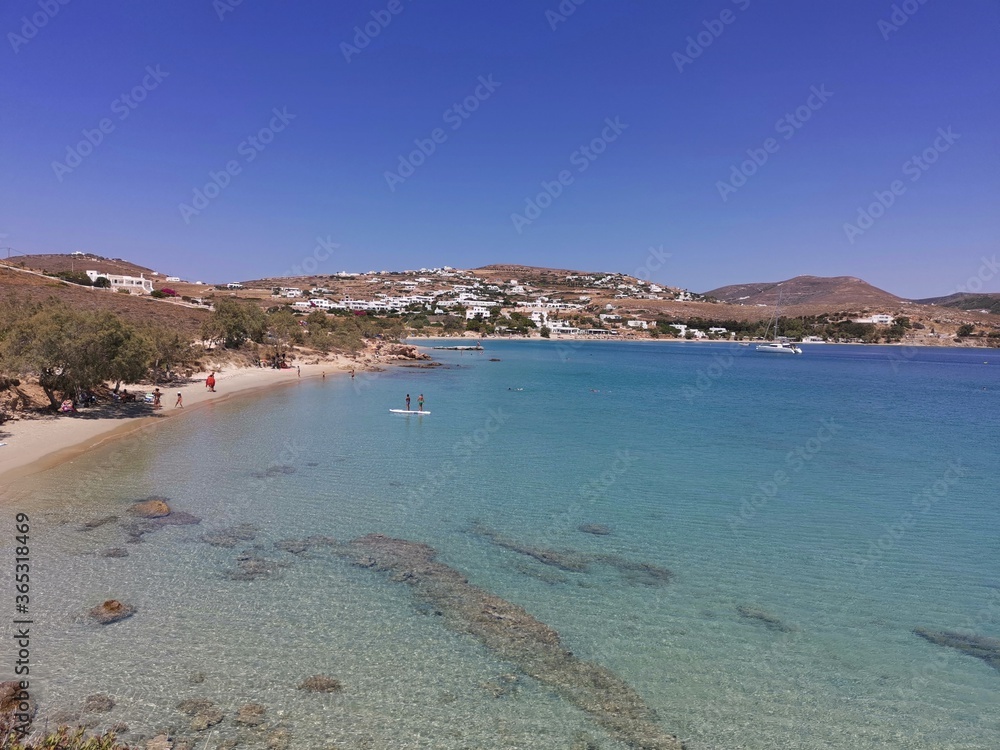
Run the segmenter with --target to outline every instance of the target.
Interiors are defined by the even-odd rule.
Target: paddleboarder
[[[410,396],[408,393],[405,400],[406,402],[406,410],[409,411],[410,409]]]

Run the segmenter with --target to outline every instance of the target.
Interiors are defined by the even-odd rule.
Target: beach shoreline
[[[150,408],[132,416],[116,416],[89,418],[83,414],[76,416],[53,415],[35,419],[21,419],[9,422],[0,427],[0,441],[6,444],[0,448],[0,485],[6,485],[74,459],[105,443],[163,424],[166,419],[179,417],[232,399],[245,397],[264,390],[329,376],[344,377],[353,366],[360,370],[368,370],[345,357],[327,362],[301,365],[301,376],[295,367],[282,370],[267,368],[229,368],[215,371],[217,384],[214,392],[207,389],[204,382],[209,372],[196,373],[192,381],[179,386],[164,386],[161,409],[155,412]],[[182,394],[183,407],[173,406],[178,392]],[[143,388],[138,394],[150,389]]]

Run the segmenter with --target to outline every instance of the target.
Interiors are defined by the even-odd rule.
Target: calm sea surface
[[[101,728],[125,721],[133,737],[165,728],[212,748],[230,737],[257,748],[285,729],[294,748],[342,748],[626,748],[564,698],[434,616],[409,587],[317,548],[296,554],[273,545],[317,534],[348,540],[375,532],[427,543],[473,583],[519,605],[559,632],[566,648],[617,673],[644,697],[664,729],[686,739],[689,748],[992,749],[1000,746],[1000,671],[980,660],[915,636],[915,627],[1000,637],[1000,351],[807,346],[801,358],[762,354],[731,344],[489,342],[485,353],[433,352],[447,366],[300,382],[272,392],[209,406],[2,490],[4,513],[27,512],[32,521],[31,683],[44,717],[80,711],[85,696],[103,692],[116,700],[110,713],[81,715]],[[121,522],[129,502],[151,495],[166,496],[174,509],[201,517],[200,525],[166,527],[130,544]],[[227,714],[221,723],[199,734],[175,705],[187,698],[210,699]],[[134,604],[138,614],[108,627],[89,624],[81,613],[109,597]],[[591,561],[585,571],[562,570],[524,552],[570,551]],[[264,729],[237,727],[234,712],[248,701],[267,706]],[[326,674],[344,684],[340,694],[315,694],[296,689],[303,677]],[[606,563],[610,558],[672,570],[668,585]],[[392,415],[407,395],[424,394],[430,417]],[[205,543],[239,523],[253,525],[229,548]],[[580,524],[604,524],[609,534],[583,533]],[[86,531],[82,523],[109,516],[120,518]],[[8,533],[0,546],[12,567],[13,547]],[[127,549],[128,557],[101,556],[115,546]]]

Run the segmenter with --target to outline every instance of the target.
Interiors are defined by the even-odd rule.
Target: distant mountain
[[[971,311],[984,311],[1000,315],[1000,293],[983,293],[979,294],[961,293],[956,293],[948,296],[914,300],[920,304],[933,305]]]
[[[909,302],[906,300],[869,284],[861,279],[847,276],[833,277],[798,276],[785,281],[730,285],[705,292],[706,296],[732,304],[773,307],[780,299],[782,307],[805,306],[820,306],[830,310],[887,308],[896,309]]]

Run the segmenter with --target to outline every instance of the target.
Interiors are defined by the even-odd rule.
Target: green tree
[[[956,335],[961,338],[962,337],[971,336],[974,331],[974,326],[970,324],[964,324],[958,328]]]
[[[256,304],[241,302],[235,299],[224,299],[218,301],[212,314],[202,327],[202,335],[205,340],[212,342],[222,342],[226,348],[235,349],[240,347],[249,340],[261,344],[268,327],[268,322],[265,314]]]
[[[110,311],[78,312],[58,302],[51,302],[22,311],[5,330],[0,345],[0,360],[6,370],[26,375],[36,375],[53,408],[58,408],[60,397],[74,397],[78,391],[92,388],[107,381],[134,383],[147,375],[153,349],[148,339]]]
[[[151,347],[151,360],[150,365],[154,371],[154,377],[158,377],[158,372],[172,370],[179,365],[189,362],[192,358],[191,344],[176,331],[165,326],[156,324],[151,324],[141,329],[141,333],[148,341]]]
[[[267,331],[279,354],[283,353],[294,344],[304,342],[304,336],[299,320],[289,308],[284,307],[266,316]]]

